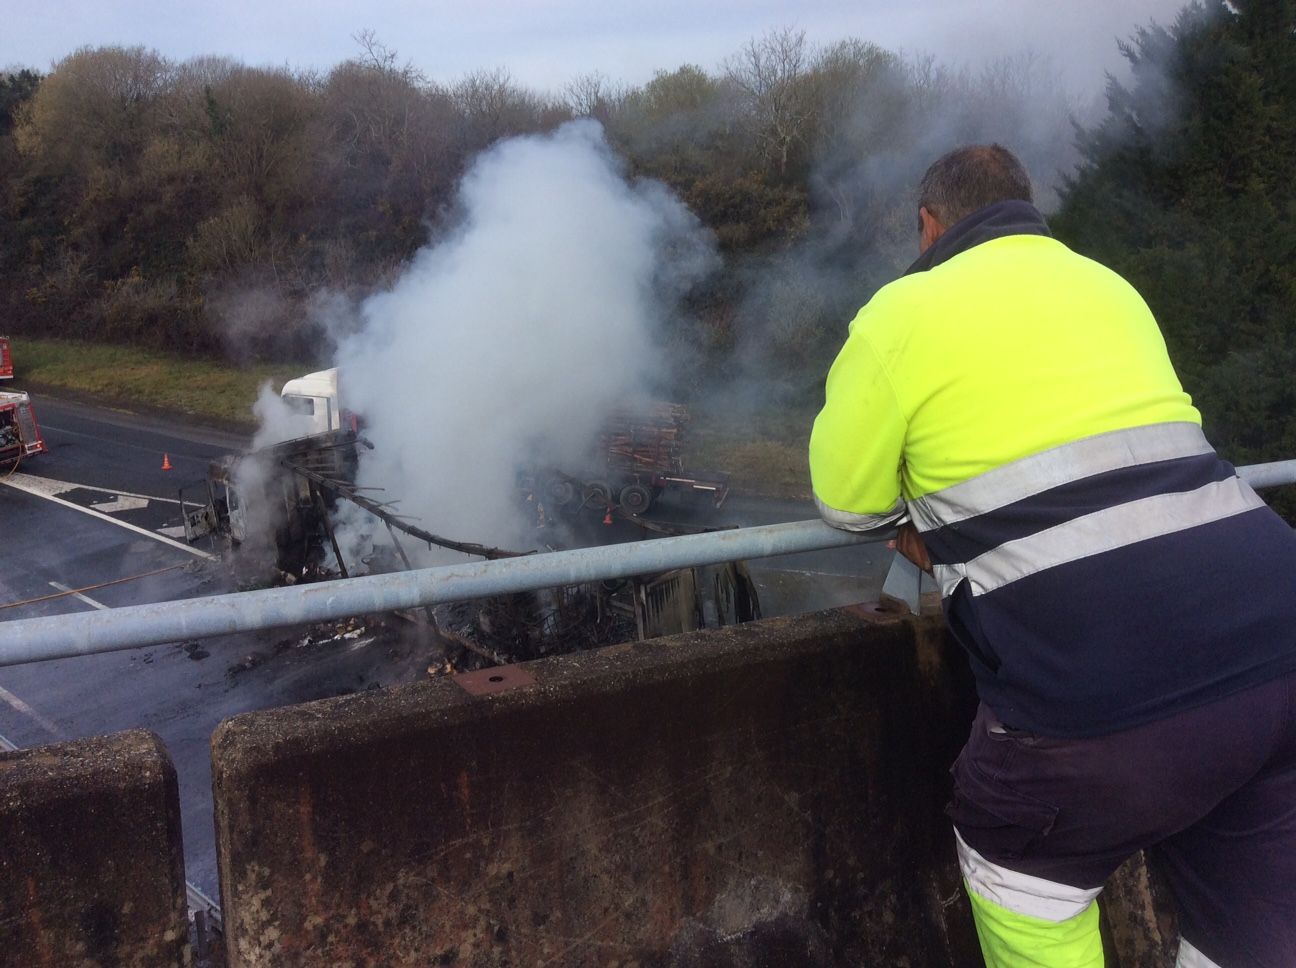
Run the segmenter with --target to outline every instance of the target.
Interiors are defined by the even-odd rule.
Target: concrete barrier
[[[154,733],[137,731],[0,754],[0,963],[27,968],[110,968],[154,968],[190,964],[176,774],[167,753]]]
[[[936,619],[882,621],[867,608],[828,612],[622,646],[378,692],[239,716],[222,724],[213,738],[217,841],[230,966],[629,966],[854,965],[967,966],[980,961],[943,811],[949,767],[967,733],[975,702],[966,667]],[[1126,966],[1163,964],[1166,952],[1141,865],[1130,866],[1108,931]]]

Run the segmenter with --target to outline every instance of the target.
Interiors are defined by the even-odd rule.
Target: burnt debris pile
[[[246,584],[291,584],[410,569],[463,556],[494,559],[532,554],[434,534],[399,511],[399,499],[355,483],[360,452],[373,446],[355,431],[335,429],[216,461],[209,470],[204,504],[186,514],[186,538],[216,545]],[[623,642],[754,620],[761,615],[756,590],[744,563],[739,562],[500,596],[415,610],[399,616],[397,624],[429,647],[428,671],[438,674],[468,671]],[[717,505],[728,489],[718,475],[709,483],[684,477],[679,438],[687,415],[681,407],[661,405],[638,414],[618,412],[600,437],[594,471],[606,476],[585,485],[582,500],[569,502],[562,520],[544,509],[559,483],[577,480],[551,468],[522,475],[518,499],[536,509],[533,545],[551,550],[591,543],[681,533],[698,529],[642,518],[649,502],[671,487],[700,492]],[[343,536],[364,529],[368,541],[360,552]],[[638,487],[651,498],[641,504],[625,500],[626,491]]]

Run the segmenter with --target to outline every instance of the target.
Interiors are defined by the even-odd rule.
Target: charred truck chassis
[[[621,641],[647,638],[750,621],[761,617],[757,594],[744,562],[737,562],[484,600],[464,607],[450,608],[443,622],[430,609],[412,616],[453,652],[468,653],[467,663],[501,664]],[[395,569],[413,567],[397,532],[429,545],[488,559],[531,554],[450,539],[422,529],[392,510],[395,502],[378,502],[355,485],[359,446],[373,447],[353,431],[330,431],[214,462],[209,468],[206,505],[185,514],[186,536],[191,542],[208,535],[225,538],[232,545],[244,544],[250,535],[273,527],[275,567],[284,582],[311,581],[329,577],[326,547],[331,547],[338,574],[349,577],[348,564],[334,534],[333,517],[341,501],[349,501],[380,520],[390,535]]]

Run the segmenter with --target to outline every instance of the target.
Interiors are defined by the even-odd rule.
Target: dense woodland
[[[455,185],[473,156],[503,137],[549,130],[575,117],[597,118],[632,177],[658,178],[676,191],[714,234],[726,266],[692,295],[680,337],[692,354],[723,360],[744,344],[770,341],[823,362],[850,312],[913,255],[912,184],[934,151],[988,132],[1012,140],[1051,182],[1057,143],[1069,141],[1069,108],[1042,65],[1027,56],[973,73],[903,59],[866,42],[851,39],[819,50],[790,28],[751,41],[713,72],[689,65],[661,72],[641,87],[624,88],[600,76],[580,76],[555,95],[527,90],[501,70],[477,73],[447,85],[429,81],[370,36],[359,37],[359,56],[318,77],[213,58],[174,63],[145,48],[82,48],[41,77],[24,71],[0,79],[0,150],[5,220],[0,233],[0,317],[14,330],[132,342],[185,351],[308,359],[320,343],[311,321],[321,292],[354,296],[385,285],[416,250],[452,220]],[[755,320],[747,307],[772,300],[779,309]]]
[[[632,177],[658,178],[677,192],[714,235],[723,265],[690,294],[668,334],[684,390],[710,378],[770,373],[770,360],[791,392],[812,399],[853,311],[915,255],[913,186],[928,162],[953,144],[998,139],[1026,160],[1061,239],[1123,272],[1145,293],[1165,330],[1176,362],[1224,450],[1238,460],[1296,453],[1296,7],[1294,0],[1204,0],[1167,25],[1142,28],[1121,48],[1133,69],[1125,83],[1108,80],[1105,102],[1095,111],[1068,98],[1042,60],[1026,55],[973,70],[899,55],[857,38],[818,48],[793,28],[751,39],[716,69],[682,65],[630,87],[597,75],[577,76],[562,92],[536,93],[494,69],[444,84],[427,78],[368,33],[357,38],[357,56],[324,74],[297,73],[209,57],[176,64],[146,48],[81,48],[42,73],[15,69],[0,75],[0,330],[121,342],[234,359],[326,359],[321,313],[385,286],[415,251],[453,221],[454,185],[474,155],[503,137],[549,130],[574,117],[597,118]]]
[[[1128,85],[1109,85],[1106,119],[1079,134],[1082,168],[1064,187],[1064,203],[1052,222],[1055,232],[1075,248],[1119,270],[1146,296],[1160,322],[1181,378],[1203,412],[1211,438],[1235,462],[1296,457],[1296,3],[1291,0],[1236,0],[1188,10],[1170,27],[1142,29],[1122,48],[1134,71]]]

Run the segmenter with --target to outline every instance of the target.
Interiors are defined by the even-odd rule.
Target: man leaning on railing
[[[900,524],[897,548],[937,580],[950,630],[969,654],[982,704],[954,773],[953,819],[957,851],[988,965],[1099,966],[1103,959],[1095,900],[1108,876],[1133,852],[1153,847],[1174,887],[1181,928],[1179,966],[1291,966],[1296,958],[1296,536],[1211,449],[1146,303],[1123,278],[1056,241],[1031,201],[1030,178],[1010,151],[991,144],[957,149],[935,162],[922,179],[917,213],[921,255],[903,277],[880,290],[858,314],[830,374],[810,445],[812,480],[822,515],[830,524],[855,531]]]

